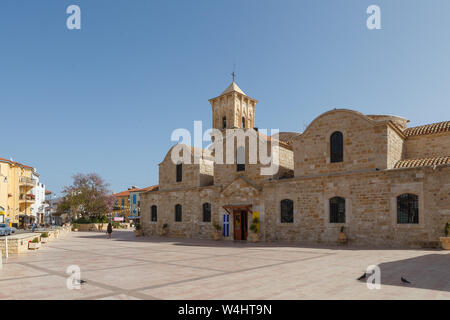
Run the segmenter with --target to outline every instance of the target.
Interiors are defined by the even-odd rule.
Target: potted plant
[[[338,242],[342,244],[343,244],[347,243],[348,239],[348,238],[345,232],[344,231],[344,226],[341,226],[341,227],[338,237]]]
[[[168,231],[168,224],[166,223],[164,223],[162,227],[161,235],[163,236],[167,235]]]
[[[445,236],[446,237],[440,237],[441,245],[442,243],[442,248],[445,250],[450,250],[450,239],[449,235],[450,231],[450,224],[448,221],[445,226],[444,232]]]
[[[142,235],[142,230],[140,224],[141,223],[136,223],[135,226],[135,236],[138,237]]]
[[[221,227],[218,223],[214,223],[213,225],[214,229],[213,234],[213,239],[216,240],[220,240],[221,232],[222,228]]]
[[[41,232],[41,242],[43,243],[47,243],[49,238],[49,234],[47,232],[43,232],[42,234]]]
[[[252,222],[249,229],[253,232],[250,235],[250,241],[255,243],[259,241],[260,236],[258,228],[259,220],[256,216],[252,220]]]
[[[36,237],[34,239],[29,241],[28,245],[28,249],[32,250],[36,250],[36,249],[40,248],[40,244],[39,239],[40,238]]]
[[[78,223],[73,223],[72,227],[72,231],[77,232],[78,232],[78,225],[79,227]]]

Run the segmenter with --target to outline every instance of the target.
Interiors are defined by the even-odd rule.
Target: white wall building
[[[44,216],[45,212],[45,185],[39,182],[39,176],[35,171],[32,178],[36,180],[36,185],[31,191],[35,198],[35,202],[34,203],[31,207],[31,215],[35,217],[35,222],[39,223],[43,223]]]

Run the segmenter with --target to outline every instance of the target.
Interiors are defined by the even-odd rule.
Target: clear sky
[[[282,131],[302,131],[317,115],[334,108],[351,108],[366,114],[394,114],[411,119],[410,126],[450,120],[450,0],[415,1],[409,0],[339,0],[225,0],[47,0],[43,1],[1,0],[0,5],[0,116],[1,124],[0,157],[10,158],[36,167],[48,189],[58,193],[64,185],[70,184],[73,173],[98,172],[118,192],[132,185],[143,187],[158,183],[158,165],[172,144],[169,137],[175,128],[193,129],[193,120],[203,120],[206,128],[211,127],[211,109],[208,99],[219,95],[230,83],[233,64],[237,65],[237,84],[250,96],[259,100],[256,110],[256,126],[260,128],[278,128]],[[372,4],[380,5],[382,30],[367,30],[367,7]],[[68,30],[66,8],[73,3],[81,7],[81,30]]]

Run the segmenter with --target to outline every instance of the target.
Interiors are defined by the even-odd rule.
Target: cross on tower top
[[[233,67],[233,72],[231,73],[232,77],[232,82],[235,82],[236,75],[235,70],[235,64]]]

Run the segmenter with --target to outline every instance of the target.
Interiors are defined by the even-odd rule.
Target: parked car
[[[12,233],[15,233],[17,230],[18,229],[14,227],[10,227]]]
[[[4,235],[10,235],[12,232],[10,228],[7,224],[0,224],[0,235],[6,236]]]

